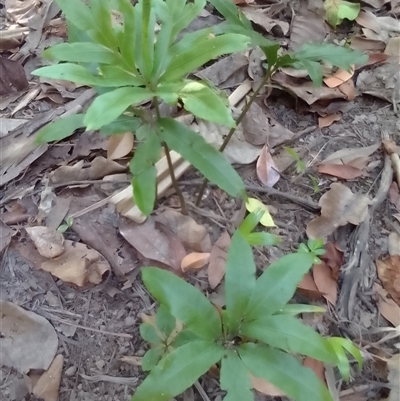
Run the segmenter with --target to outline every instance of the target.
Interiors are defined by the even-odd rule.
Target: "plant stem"
[[[164,148],[167,160],[168,166],[169,171],[172,183],[173,186],[180,201],[181,207],[181,212],[183,215],[187,215],[187,209],[185,201],[182,192],[179,187],[178,183],[175,176],[174,167],[171,158],[169,148],[167,144],[168,143],[163,142],[162,144]],[[155,96],[152,101],[154,107],[156,112],[156,117],[158,121],[161,117],[159,107],[158,98]]]
[[[266,74],[260,84],[251,96],[248,102],[244,107],[236,120],[235,126],[231,128],[224,140],[219,149],[220,152],[223,152],[235,132],[237,128],[240,124],[261,90],[266,84],[270,79],[275,69],[271,67],[267,70]],[[199,206],[208,183],[208,179],[204,179],[203,183],[201,187],[195,205]]]

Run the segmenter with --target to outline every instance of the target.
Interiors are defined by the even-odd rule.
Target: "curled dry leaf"
[[[41,268],[67,283],[77,285],[78,287],[82,287],[93,284],[95,285],[101,282],[104,274],[110,271],[110,265],[100,253],[84,244],[67,240],[64,243],[65,250],[61,255],[51,260],[42,263]]]
[[[60,255],[64,252],[64,238],[62,234],[58,231],[52,228],[40,226],[35,227],[27,227],[26,230],[29,236],[40,254],[41,255],[47,258],[54,258]]]
[[[256,168],[257,177],[262,184],[267,187],[272,187],[278,182],[280,178],[280,174],[274,161],[268,149],[267,144],[263,148],[257,161]]]
[[[134,136],[132,132],[128,132],[121,134],[115,134],[111,136],[108,143],[107,152],[107,159],[112,160],[120,159],[124,157],[130,153],[133,147],[134,141]]]
[[[212,289],[216,288],[219,285],[223,278],[225,273],[227,253],[231,241],[228,232],[223,232],[213,246],[211,251],[209,264],[207,272],[209,284]]]
[[[28,83],[24,69],[21,64],[17,61],[11,60],[5,57],[0,57],[0,96],[8,95],[8,94],[21,91],[28,88]]]
[[[281,21],[277,19],[273,19],[268,16],[267,13],[259,9],[252,7],[243,7],[241,10],[248,19],[263,28],[267,32],[272,32],[273,29],[278,36],[286,36],[289,31],[289,23],[285,21]]]
[[[14,368],[24,374],[28,373],[31,369],[48,369],[55,356],[58,346],[58,337],[53,327],[45,318],[32,312],[26,310],[10,302],[0,300],[0,325],[1,329],[0,344],[0,360],[3,365]]]
[[[373,289],[378,295],[378,310],[382,316],[396,327],[400,325],[400,306],[395,303],[384,288],[382,288],[379,284],[375,283]]]
[[[366,217],[368,213],[368,205],[370,201],[365,195],[352,193],[350,189],[341,183],[333,183],[330,190],[321,197],[319,203],[321,207],[321,216],[310,221],[307,226],[307,234],[309,238],[314,239],[324,237],[333,233],[339,227],[350,223],[356,225],[360,224]]]
[[[181,268],[183,272],[199,270],[207,264],[209,263],[210,257],[210,253],[206,253],[192,252],[187,255],[182,259],[181,264]]]
[[[394,255],[382,260],[376,260],[376,263],[378,276],[381,281],[384,288],[392,297],[396,304],[400,306],[400,255]]]
[[[209,252],[211,249],[211,240],[209,234],[205,226],[198,224],[191,216],[186,216],[175,210],[169,209],[155,217],[155,221],[168,227],[179,239],[184,245],[197,252]]]
[[[338,121],[341,119],[341,115],[340,113],[337,113],[329,115],[323,117],[319,117],[318,120],[318,124],[319,128],[322,128],[330,126],[333,122]]]

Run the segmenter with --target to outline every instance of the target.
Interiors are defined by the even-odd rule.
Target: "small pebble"
[[[73,376],[74,375],[75,375],[77,368],[77,367],[73,365],[74,366],[69,367],[65,372],[65,375],[69,377]]]
[[[136,356],[142,356],[144,355],[146,351],[142,349],[140,349],[136,352]]]
[[[136,322],[136,320],[131,316],[127,316],[124,320],[124,325],[127,326],[133,326]]]

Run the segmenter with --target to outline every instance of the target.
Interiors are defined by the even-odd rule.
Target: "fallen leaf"
[[[171,209],[168,209],[155,217],[155,221],[168,227],[179,239],[184,245],[189,247],[192,250],[198,252],[210,252],[211,248],[211,239],[206,227],[197,223],[192,217],[183,215],[179,212]]]
[[[394,354],[391,358],[387,360],[387,366],[389,371],[387,379],[388,381],[388,386],[391,390],[387,401],[398,401],[400,398],[400,384],[399,380],[400,374],[400,354]]]
[[[187,255],[182,259],[181,264],[181,268],[183,272],[199,270],[207,264],[209,263],[210,257],[210,253],[206,253],[192,252]]]
[[[349,79],[349,80],[345,82],[338,86],[339,90],[346,95],[347,99],[349,102],[353,101],[356,95],[354,83],[355,82],[351,79]]]
[[[388,252],[390,256],[392,256],[396,255],[400,256],[400,236],[395,232],[391,232],[388,237]]]
[[[333,278],[332,270],[324,261],[320,261],[322,262],[313,266],[313,277],[317,288],[330,303],[335,306],[337,299],[337,280]]]
[[[324,245],[325,253],[319,257],[332,269],[332,274],[333,278],[337,280],[339,275],[339,271],[341,267],[344,263],[344,253],[337,248],[334,243],[329,242]]]
[[[128,155],[131,151],[133,147],[134,141],[134,136],[132,132],[128,132],[121,134],[115,134],[111,136],[108,143],[107,152],[107,160],[113,160],[120,159]]]
[[[363,2],[369,5],[374,8],[378,9],[382,8],[385,4],[389,3],[392,0],[363,0]]]
[[[319,291],[311,274],[312,273],[306,273],[298,284],[297,286],[297,290],[302,294],[308,298],[312,300],[316,300],[322,297],[324,294]]]
[[[82,243],[66,240],[64,244],[65,251],[59,256],[53,259],[43,262],[40,267],[66,283],[77,285],[79,287],[87,286],[92,284],[96,285],[101,282],[105,273],[110,271],[110,265],[100,253],[93,249]]]
[[[180,257],[174,253],[170,246],[170,242],[166,234],[156,227],[155,219],[150,216],[143,224],[137,224],[124,218],[120,218],[118,225],[121,235],[145,258],[151,261],[159,262],[163,267],[171,267],[175,270],[180,270],[181,262]]]
[[[375,283],[373,287],[374,291],[378,294],[378,310],[382,316],[396,327],[400,326],[400,308],[389,295],[386,290],[382,288],[379,284]]]
[[[265,380],[264,379],[255,377],[248,373],[252,387],[260,393],[274,397],[285,396],[285,394],[279,389],[272,384]]]
[[[240,9],[243,13],[249,20],[263,28],[268,33],[273,31],[276,35],[281,37],[286,36],[289,31],[290,26],[288,22],[277,20],[279,19],[274,19],[268,16],[266,12],[261,9],[252,7],[244,7]]]
[[[325,0],[324,5],[326,12],[325,18],[330,25],[335,28],[338,25],[345,19],[347,19],[351,21],[356,19],[360,10],[360,3],[352,3],[348,1],[342,0]]]
[[[338,121],[341,119],[341,115],[340,113],[336,113],[336,114],[327,115],[327,116],[318,118],[318,124],[319,128],[329,127],[333,122]]]
[[[291,140],[295,135],[295,133],[288,129],[278,122],[275,116],[269,109],[260,106],[254,102],[244,117],[241,124],[246,141],[256,146],[268,144],[269,148],[273,148]]]
[[[333,233],[338,227],[343,226],[349,223],[356,225],[360,224],[366,218],[368,211],[369,200],[365,195],[352,193],[350,189],[341,183],[333,183],[330,190],[325,193],[320,199],[319,204],[321,207],[321,216],[310,221],[307,226],[307,234],[309,238],[314,239],[324,237]]]
[[[0,253],[10,244],[12,236],[12,231],[1,219],[0,221]]]
[[[64,198],[60,196],[56,196],[55,202],[52,206],[49,213],[47,214],[45,222],[47,227],[57,229],[63,221],[67,214],[69,210],[70,205],[73,198],[72,196]]]
[[[268,149],[269,149],[267,145],[265,145],[262,150],[260,155],[257,161],[256,168],[257,177],[262,184],[267,187],[272,187],[278,182],[280,178],[280,174],[274,161]]]
[[[225,275],[226,261],[228,249],[231,241],[228,232],[224,231],[212,247],[210,257],[209,264],[207,272],[208,278],[209,283],[211,288],[214,289],[219,285]]]
[[[350,79],[354,74],[354,67],[353,65],[350,71],[342,70],[344,69],[339,69],[332,75],[323,79],[323,82],[330,88],[335,88],[339,86]]]
[[[59,390],[61,379],[64,359],[63,355],[60,354],[55,357],[50,366],[41,376],[37,382],[34,386],[32,392],[35,396],[46,401],[58,401],[59,397]]]
[[[60,255],[64,252],[64,238],[62,234],[58,231],[48,227],[39,226],[35,227],[26,227],[26,231],[33,242],[40,255],[41,255],[47,258],[54,258]]]
[[[322,383],[326,386],[325,374],[325,370],[324,366],[322,362],[310,357],[306,356],[303,360],[303,366],[310,368],[315,374]]]
[[[43,317],[33,312],[28,311],[10,302],[0,300],[0,325],[1,329],[0,344],[0,358],[2,365],[8,366],[13,368],[24,374],[28,373],[31,369],[48,369],[55,356],[58,346],[58,337],[52,325]]]
[[[251,213],[257,210],[261,210],[265,212],[264,213],[259,223],[266,227],[275,227],[272,216],[270,214],[267,206],[257,199],[249,197],[246,203],[246,209]]]
[[[386,48],[386,44],[384,41],[365,38],[366,37],[357,36],[355,36],[350,39],[350,47],[355,50],[364,51],[370,50],[371,51],[381,51],[385,49]],[[371,53],[369,56],[372,57]]]
[[[378,34],[380,33],[381,29],[381,27],[378,21],[376,16],[371,11],[367,10],[361,10],[359,14],[356,19],[356,22],[363,27],[370,29],[374,31]]]
[[[384,288],[392,297],[395,302],[400,306],[400,255],[394,255],[386,258],[382,260],[377,259],[376,262],[378,276]]]
[[[21,64],[17,61],[11,60],[5,57],[0,57],[0,96],[8,95],[8,94],[22,91],[28,88],[29,85],[26,76],[25,71]]]
[[[381,143],[379,142],[375,144],[367,147],[348,148],[344,148],[337,151],[333,153],[324,159],[320,164],[348,164],[352,165],[353,161],[361,157],[365,157],[368,162],[370,156],[377,150],[381,147]]]
[[[400,193],[399,188],[396,182],[393,181],[390,186],[388,193],[388,198],[391,203],[395,206],[398,211],[400,211]]]
[[[349,165],[343,164],[342,165],[338,164],[329,164],[325,165],[321,164],[317,168],[319,173],[323,174],[327,174],[332,176],[346,180],[350,180],[362,176],[367,174],[358,168]]]
[[[392,56],[397,58],[400,64],[400,36],[396,37],[390,38],[387,44],[386,48],[384,52],[387,56]]]

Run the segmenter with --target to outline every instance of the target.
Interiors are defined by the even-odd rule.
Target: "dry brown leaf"
[[[47,258],[54,258],[60,255],[64,252],[64,238],[62,234],[58,231],[52,228],[40,226],[35,227],[27,227],[26,230],[31,239],[35,245],[36,248],[41,255]]]
[[[335,113],[337,114],[333,114],[318,118],[318,124],[319,128],[329,127],[333,122],[338,121],[341,119],[341,114],[339,113]]]
[[[274,19],[268,16],[267,13],[260,9],[252,7],[244,7],[240,9],[246,17],[251,21],[263,28],[267,32],[274,32],[278,36],[282,37],[287,35],[290,27],[289,23],[285,21],[281,21],[277,19]]]
[[[82,287],[93,284],[95,285],[101,282],[104,274],[110,271],[110,265],[100,253],[84,244],[67,240],[64,243],[65,251],[59,256],[51,260],[43,262],[40,268],[48,272],[67,283],[77,285],[78,287]]]
[[[396,255],[400,256],[400,236],[396,232],[392,232],[389,234],[388,241],[388,252],[390,256],[392,256]]]
[[[209,263],[210,257],[210,253],[206,253],[192,252],[187,255],[182,259],[181,264],[181,268],[183,272],[199,270],[207,264]]]
[[[325,174],[329,175],[346,180],[350,180],[367,174],[358,168],[349,165],[343,164],[342,165],[338,164],[320,164],[318,167],[318,173]]]
[[[348,148],[344,148],[337,151],[333,153],[324,159],[320,164],[352,164],[353,161],[361,157],[368,158],[377,150],[381,147],[380,141],[376,144],[366,147]]]
[[[179,212],[171,209],[169,209],[155,217],[155,221],[168,227],[179,239],[184,245],[197,252],[210,252],[211,248],[211,240],[209,234],[204,226],[197,223],[192,217],[183,215]]]
[[[336,248],[335,243],[329,242],[324,245],[325,253],[319,257],[332,269],[332,277],[337,280],[339,275],[339,271],[344,262],[344,256],[343,252]]]
[[[384,288],[392,297],[395,302],[400,306],[400,255],[394,255],[388,257],[383,260],[376,259],[376,263],[378,276],[381,281]]]
[[[373,289],[378,295],[378,310],[382,316],[396,327],[400,325],[400,308],[388,294],[386,290],[382,288],[379,284],[375,283]]]
[[[252,387],[260,393],[274,397],[285,396],[285,394],[279,389],[272,384],[265,380],[264,379],[255,377],[248,373]]]
[[[400,64],[400,36],[399,36],[397,37],[390,38],[385,49],[384,54],[388,56],[392,56],[397,58]]]
[[[322,362],[307,356],[303,359],[303,366],[310,368],[315,374],[322,383],[326,386],[325,374],[325,370],[324,366]]]
[[[331,268],[322,260],[321,263],[313,266],[313,276],[317,289],[323,294],[324,298],[328,300],[332,305],[336,305],[337,297],[337,279],[333,278],[333,274]]]
[[[297,290],[302,294],[308,298],[312,300],[315,300],[320,298],[325,294],[323,294],[319,291],[311,274],[312,273],[306,273],[298,284],[297,286]]]
[[[392,0],[363,0],[363,2],[369,5],[374,8],[378,9],[382,8],[385,4],[389,3]]]
[[[267,145],[265,145],[262,150],[260,155],[257,161],[256,168],[257,177],[262,184],[267,187],[272,187],[278,182],[280,178],[280,174],[274,161],[268,149],[269,149]]]
[[[21,64],[17,61],[10,60],[5,57],[0,57],[0,96],[11,94],[9,93],[19,92],[28,88],[28,83],[24,69]]]
[[[387,379],[389,385],[391,389],[387,401],[398,401],[400,398],[400,383],[399,379],[400,375],[400,354],[394,354],[387,362],[387,366],[389,371]]]
[[[224,277],[226,264],[227,253],[230,243],[230,238],[229,234],[225,230],[218,239],[213,246],[211,251],[209,264],[207,272],[209,284],[212,289],[216,288],[220,283]]]
[[[107,159],[114,160],[122,158],[128,155],[131,151],[133,147],[134,141],[134,136],[132,132],[128,132],[121,134],[115,134],[111,136],[108,143],[107,152]]]
[[[323,79],[323,82],[330,88],[335,88],[339,86],[350,79],[354,74],[354,66],[353,66],[350,71],[348,71],[340,69],[332,75]]]
[[[64,359],[63,355],[59,354],[54,359],[49,368],[42,375],[34,386],[32,393],[37,397],[46,401],[58,401],[59,397],[59,390],[61,379]]]
[[[118,225],[121,234],[142,256],[150,261],[158,262],[163,267],[170,267],[176,270],[180,271],[181,261],[181,252],[177,255],[171,247],[171,243],[167,235],[156,226],[156,221],[151,216],[142,224],[137,224],[125,218],[121,218]]]
[[[122,362],[126,363],[132,366],[135,366],[140,367],[142,364],[142,357],[138,356],[131,356],[123,355],[118,358],[121,362]]]
[[[391,203],[395,206],[398,211],[400,211],[400,193],[399,188],[397,183],[393,181],[390,186],[388,194],[388,198]]]
[[[55,356],[58,346],[58,337],[52,325],[43,317],[32,312],[26,310],[10,302],[0,300],[0,325],[1,329],[0,344],[0,360],[3,365],[13,368],[24,374],[29,372],[32,369],[48,369]]]
[[[385,49],[386,48],[386,44],[384,41],[365,38],[366,37],[357,36],[353,36],[355,37],[351,38],[350,47],[355,50],[364,51],[370,50],[371,51],[381,51]]]
[[[10,244],[12,236],[12,231],[1,219],[0,221],[0,253]]]
[[[307,233],[308,237],[314,239],[324,237],[333,233],[339,227],[350,223],[356,225],[360,224],[366,218],[368,211],[369,200],[365,195],[352,193],[350,189],[341,183],[333,183],[330,190],[321,197],[319,203],[321,207],[321,216],[310,221],[307,226]]]
[[[338,87],[340,91],[346,95],[348,101],[353,101],[356,95],[354,83],[355,82],[351,79],[349,79],[349,80],[343,83]]]
[[[363,27],[366,28],[370,29],[379,34],[381,30],[381,27],[378,21],[376,16],[371,11],[365,10],[361,10],[356,19],[356,22]]]

